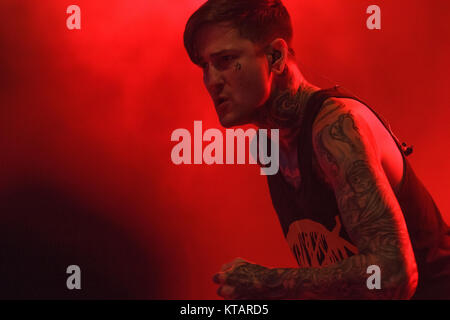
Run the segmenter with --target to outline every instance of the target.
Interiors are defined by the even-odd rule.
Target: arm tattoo
[[[319,122],[328,116],[333,113],[337,110],[342,108],[343,106],[343,104],[335,104],[337,103],[331,100],[326,100],[323,104],[322,108],[326,108],[327,107],[330,105],[332,106],[332,109],[328,111],[324,114],[319,117],[318,117],[317,121]]]
[[[333,183],[336,198],[343,222],[349,235],[359,249],[357,254],[332,265],[320,268],[304,268],[300,269],[288,268],[272,269],[272,272],[267,274],[267,280],[279,292],[284,290],[284,298],[291,299],[315,298],[364,299],[408,298],[413,294],[417,281],[417,270],[408,234],[401,210],[385,176],[383,176],[381,165],[376,164],[377,159],[362,135],[363,131],[356,126],[353,115],[349,112],[338,116],[334,122],[327,121],[320,131],[315,130],[314,141],[320,164]],[[381,268],[381,289],[369,290],[365,284],[370,275],[366,273],[367,267],[373,264]]]
[[[281,273],[275,269],[271,269],[255,264],[244,264],[239,266],[227,277],[226,282],[229,285],[233,286],[235,289],[234,299],[278,299],[284,297],[286,294],[286,290],[279,282]]]
[[[322,136],[323,132],[319,132],[316,137],[316,142],[319,146],[319,151],[320,149],[321,156],[325,157],[329,165],[329,169],[333,177],[337,177],[337,176],[339,172],[339,166],[337,162],[330,152],[327,150],[323,144]]]
[[[355,134],[358,130],[358,129],[355,125],[351,116],[350,113],[346,113],[348,114],[341,115],[340,114],[339,119],[330,126],[329,131],[330,136],[335,140],[338,140],[343,142],[349,145],[351,148],[353,152],[360,152],[353,142],[353,139],[344,132],[344,122],[347,121],[351,122],[354,132]]]

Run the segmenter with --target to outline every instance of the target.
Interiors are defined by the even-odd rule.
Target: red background
[[[2,0],[0,4],[0,151],[1,259],[2,297],[216,299],[216,287],[210,279],[221,265],[239,256],[262,265],[276,267],[295,267],[295,262],[284,239],[269,197],[266,181],[256,165],[173,165],[169,154],[175,143],[170,141],[172,130],[185,127],[193,133],[193,120],[202,120],[204,128],[221,128],[202,82],[201,71],[190,62],[183,48],[182,35],[187,18],[204,1],[194,0],[162,1],[125,0],[29,1]],[[323,88],[339,83],[365,100],[388,120],[399,139],[413,145],[415,150],[409,159],[440,208],[446,221],[450,222],[448,149],[450,134],[447,128],[450,96],[448,27],[450,4],[446,1],[411,0],[399,1],[285,0],[294,24],[294,47],[307,80]],[[80,265],[82,272],[82,290],[76,292],[65,289],[65,268],[71,264]],[[81,7],[82,30],[66,29],[66,7],[74,3]],[[372,4],[380,5],[382,30],[366,29],[366,8]]]

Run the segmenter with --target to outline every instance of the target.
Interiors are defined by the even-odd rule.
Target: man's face
[[[221,124],[226,128],[244,124],[251,123],[258,108],[264,104],[270,95],[271,85],[271,76],[267,57],[258,46],[251,41],[240,36],[239,31],[224,24],[216,24],[203,27],[197,35],[197,45],[203,71],[204,83],[213,100]]]

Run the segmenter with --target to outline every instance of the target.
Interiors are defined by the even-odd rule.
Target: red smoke
[[[0,147],[2,151],[0,170],[3,243],[9,243],[2,259],[12,281],[31,275],[23,265],[36,265],[42,276],[32,276],[40,284],[32,286],[41,296],[70,298],[81,296],[65,290],[65,266],[79,264],[85,276],[85,297],[127,297],[171,299],[217,299],[212,277],[222,264],[238,256],[266,266],[295,267],[295,261],[284,239],[270,199],[265,179],[256,165],[174,165],[169,155],[175,143],[170,141],[172,130],[184,127],[193,132],[193,120],[203,120],[203,129],[220,127],[213,106],[202,83],[201,71],[190,62],[183,48],[182,35],[187,18],[204,1],[124,1],[25,1],[3,0],[0,5],[1,28],[0,33]],[[431,192],[446,220],[450,223],[450,201],[448,197],[450,170],[447,165],[449,133],[447,126],[450,81],[448,77],[450,51],[447,31],[450,3],[413,0],[406,3],[379,0],[375,3],[381,8],[382,29],[371,31],[366,28],[366,9],[373,2],[332,0],[315,1],[285,0],[294,22],[294,43],[301,69],[311,82],[324,88],[339,83],[366,101],[386,118],[399,139],[413,145],[415,150],[409,159],[418,175]],[[81,30],[67,30],[66,25],[66,7],[76,3],[81,9]],[[32,293],[12,285],[0,294],[5,297],[30,297]]]

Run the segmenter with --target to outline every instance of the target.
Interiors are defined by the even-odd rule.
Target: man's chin
[[[228,114],[221,117],[219,115],[219,121],[221,125],[225,128],[231,128],[237,126],[241,126],[247,124],[247,122],[246,122],[241,119],[234,118],[231,114]]]

